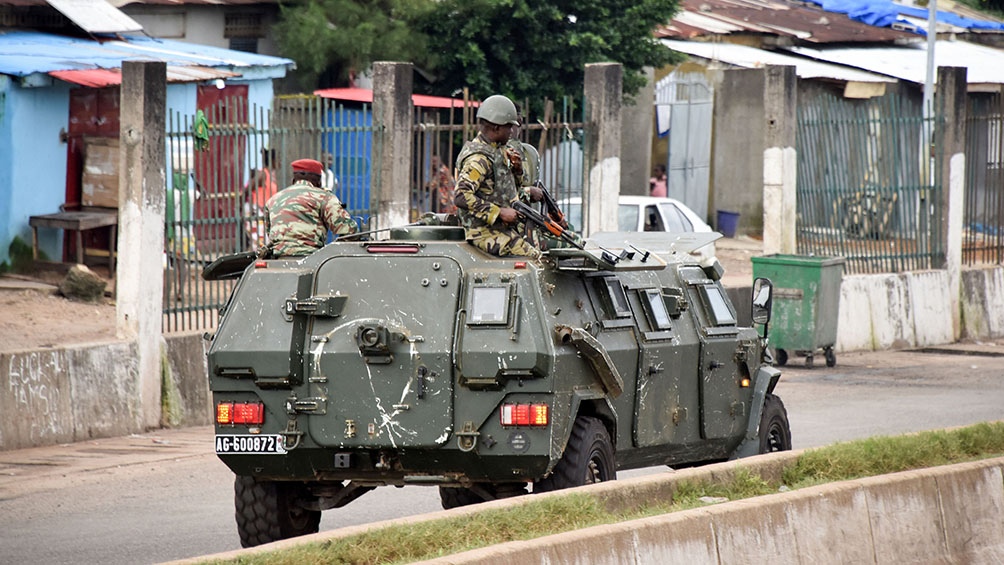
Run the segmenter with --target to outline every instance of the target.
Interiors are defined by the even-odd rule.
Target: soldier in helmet
[[[510,99],[501,95],[492,95],[482,102],[477,113],[479,132],[475,138],[465,144],[456,160],[458,170],[455,200],[460,218],[466,230],[467,239],[481,249],[494,255],[519,255],[538,258],[541,252],[534,244],[522,235],[517,214],[511,205],[519,196],[523,173],[522,154],[507,146],[513,127],[519,125],[516,107]],[[538,188],[528,192],[530,200],[538,201],[543,197]]]
[[[266,203],[265,220],[269,237],[269,243],[263,256],[279,257],[304,256],[325,245],[328,230],[337,235],[356,233],[358,227],[336,196],[322,187],[323,165],[317,160],[301,159],[291,163],[293,174],[293,184],[272,196]]]

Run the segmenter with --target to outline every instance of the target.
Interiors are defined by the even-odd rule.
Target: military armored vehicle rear
[[[444,508],[615,479],[618,470],[658,465],[689,466],[791,448],[786,409],[773,391],[781,373],[765,362],[765,338],[754,328],[743,327],[719,281],[720,266],[698,264],[688,252],[715,240],[719,234],[607,234],[587,241],[585,249],[552,249],[539,262],[520,257],[491,257],[467,243],[459,226],[395,228],[384,241],[336,241],[302,260],[231,258],[207,269],[205,277],[239,276],[207,355],[216,417],[216,453],[235,472],[237,524],[244,547],[317,531],[321,511],[342,506],[381,485],[438,485]],[[759,280],[754,287],[753,319],[766,324],[770,307],[770,281]]]

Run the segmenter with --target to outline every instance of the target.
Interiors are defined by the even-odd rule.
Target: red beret
[[[305,172],[320,175],[322,174],[322,165],[319,161],[311,159],[301,159],[292,162],[291,167],[294,172]]]

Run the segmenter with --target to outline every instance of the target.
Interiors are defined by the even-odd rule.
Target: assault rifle
[[[551,217],[546,217],[529,205],[521,201],[517,200],[510,205],[521,216],[527,221],[550,233],[577,248],[581,250],[585,247],[561,225]]]

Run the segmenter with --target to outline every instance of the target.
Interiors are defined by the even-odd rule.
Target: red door
[[[209,150],[195,152],[194,173],[198,195],[194,208],[195,225],[194,234],[199,252],[213,256],[245,250],[247,244],[243,240],[244,177],[246,156],[246,135],[241,133],[248,122],[248,85],[229,85],[222,89],[207,85],[198,87],[196,107],[204,112],[210,126]]]
[[[84,163],[84,137],[119,138],[120,94],[119,86],[103,88],[80,87],[70,90],[69,119],[67,138],[67,159],[65,208],[69,210],[80,208],[82,199],[82,178]],[[89,230],[82,233],[85,249],[108,250],[108,236],[107,230]],[[67,233],[64,237],[64,261],[75,261],[74,253],[75,243],[71,241],[72,235]]]

